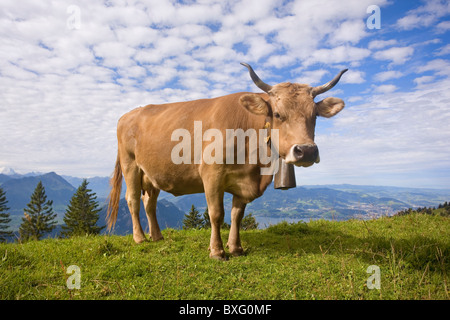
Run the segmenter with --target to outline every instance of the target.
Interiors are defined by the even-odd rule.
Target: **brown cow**
[[[189,161],[174,163],[172,156],[173,150],[180,142],[172,137],[176,129],[181,129],[195,137],[194,123],[201,124],[200,135],[211,128],[226,136],[227,129],[257,130],[269,127],[276,130],[279,138],[277,149],[279,156],[288,163],[307,167],[319,160],[318,150],[314,140],[316,116],[332,117],[344,108],[343,100],[330,97],[316,103],[313,98],[335,86],[346,69],[342,71],[331,81],[318,87],[311,87],[305,84],[283,83],[271,86],[261,81],[249,65],[241,63],[247,67],[254,82],[264,93],[236,93],[216,98],[159,105],[149,105],[132,110],[120,118],[117,129],[118,151],[114,174],[111,180],[112,189],[109,196],[108,219],[109,229],[113,226],[117,218],[122,178],[123,173],[127,187],[126,198],[133,222],[133,240],[138,243],[146,240],[139,219],[140,200],[141,194],[149,224],[150,236],[154,242],[163,238],[156,218],[156,205],[159,192],[163,190],[177,196],[195,193],[205,193],[211,223],[210,258],[226,259],[225,253],[220,235],[220,227],[224,218],[223,196],[225,192],[232,194],[231,227],[227,244],[231,254],[236,256],[243,254],[239,233],[240,224],[243,217],[246,204],[261,196],[274,176],[261,174],[261,168],[265,166],[258,159],[257,163],[249,163],[249,139],[245,142],[246,154],[244,165],[236,162],[206,163],[195,158],[195,154],[185,156]],[[192,140],[192,150],[204,151],[214,141],[195,146]],[[227,142],[224,137],[223,145],[225,158]],[[260,145],[259,148],[269,148],[268,144]]]

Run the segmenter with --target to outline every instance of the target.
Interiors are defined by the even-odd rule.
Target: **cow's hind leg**
[[[233,196],[231,215],[231,226],[227,245],[230,249],[230,253],[234,256],[239,256],[244,254],[244,251],[241,245],[240,236],[240,227],[242,219],[243,218],[246,205],[246,203],[242,201],[239,197]]]
[[[156,210],[157,200],[160,190],[155,188],[152,186],[145,183],[145,175],[144,178],[144,187],[145,191],[142,197],[149,225],[149,234],[150,238],[154,241],[162,240],[163,238],[159,226],[156,215]]]
[[[139,215],[140,207],[140,198],[142,187],[141,183],[142,181],[142,174],[140,169],[134,164],[129,164],[123,171],[124,176],[127,187],[127,189],[125,197],[131,214],[133,229],[133,238],[136,243],[141,243],[147,240],[143,231],[142,227],[140,223]]]

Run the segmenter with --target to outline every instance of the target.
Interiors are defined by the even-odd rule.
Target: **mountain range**
[[[384,215],[391,215],[401,210],[408,208],[436,206],[450,200],[450,190],[442,189],[409,188],[382,186],[361,186],[344,184],[336,185],[301,186],[287,190],[275,190],[272,185],[268,187],[264,195],[247,205],[246,213],[250,212],[258,219],[269,218],[306,220],[319,218],[339,220],[344,220],[352,218],[366,218]],[[78,177],[62,176],[52,172],[43,174],[39,173],[19,174],[10,170],[7,175],[0,173],[0,186],[6,193],[11,216],[11,229],[18,230],[24,210],[38,182],[42,180],[48,199],[53,201],[53,208],[58,217],[58,222],[62,223],[66,207],[78,187],[83,179]],[[190,210],[192,203],[202,213],[206,208],[206,202],[204,194],[195,194],[176,197],[168,193],[161,191],[157,207],[157,215],[160,227],[181,228],[184,215]],[[104,225],[106,216],[106,201],[110,189],[108,176],[88,178],[88,188],[96,193],[98,202],[103,209],[100,213],[99,224]],[[131,219],[126,202],[123,198],[120,202],[118,220],[113,233],[120,234],[126,234],[132,231]],[[231,194],[226,194],[224,199],[225,211],[225,221],[229,223],[232,198]],[[147,226],[147,219],[142,205],[140,216],[144,230]],[[127,186],[123,184],[122,198]]]

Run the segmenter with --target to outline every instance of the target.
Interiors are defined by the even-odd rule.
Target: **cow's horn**
[[[313,88],[311,92],[312,96],[314,97],[327,91],[334,87],[339,81],[341,77],[348,69],[344,69],[329,82],[323,85],[319,86]]]
[[[250,75],[254,83],[262,90],[266,92],[269,92],[272,88],[273,87],[263,82],[254,71],[252,67],[249,64],[241,62],[241,66],[242,65],[248,68]]]

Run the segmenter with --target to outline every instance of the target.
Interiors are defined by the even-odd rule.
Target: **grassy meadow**
[[[172,299],[215,300],[242,299],[251,300],[370,299],[449,299],[449,282],[448,263],[450,251],[450,219],[434,215],[413,214],[404,216],[386,217],[371,221],[351,220],[341,222],[321,220],[294,224],[282,223],[263,230],[241,231],[241,238],[246,254],[240,257],[230,257],[228,261],[218,261],[208,258],[209,230],[163,230],[164,241],[135,244],[130,236],[90,236],[65,239],[48,239],[23,243],[0,244],[0,299],[23,299],[27,300],[42,299]],[[72,280],[66,270],[72,265],[78,266],[80,271],[80,289],[68,289],[66,282]],[[367,272],[368,266],[377,265],[380,271],[380,289],[368,287],[368,278],[373,274]],[[226,230],[221,233],[225,244],[228,234]]]

